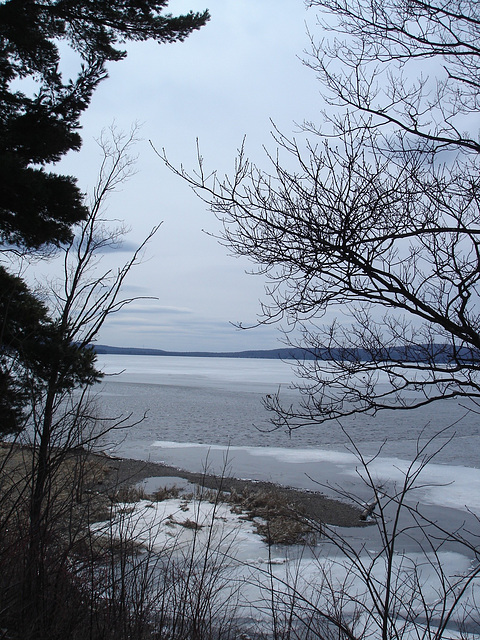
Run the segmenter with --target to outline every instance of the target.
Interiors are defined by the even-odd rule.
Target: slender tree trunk
[[[51,474],[50,456],[51,452],[51,441],[56,385],[56,375],[49,382],[45,403],[39,442],[33,453],[35,457],[32,480],[31,498],[29,520],[29,532],[27,562],[25,578],[25,605],[30,608],[28,618],[33,626],[33,637],[44,637],[45,625],[44,596],[46,588],[46,568],[45,564],[48,528],[47,504]]]

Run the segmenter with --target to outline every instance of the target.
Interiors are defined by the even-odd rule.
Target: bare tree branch
[[[480,271],[480,152],[475,121],[480,105],[480,14],[476,3],[466,0],[439,3],[395,0],[317,0],[306,3],[323,11],[319,24],[334,36],[317,41],[310,35],[312,49],[306,63],[317,75],[328,103],[322,127],[306,122],[298,138],[291,138],[274,128],[275,153],[267,152],[267,170],[249,161],[244,143],[238,152],[234,174],[222,177],[206,169],[200,151],[195,172],[172,166],[164,152],[159,154],[168,167],[191,186],[224,225],[221,241],[235,254],[248,257],[268,280],[260,323],[284,321],[286,344],[304,349],[297,363],[301,401],[296,407],[284,407],[278,395],[265,400],[275,426],[290,428],[383,409],[409,409],[447,398],[479,399],[480,326],[479,299]],[[322,323],[326,314],[338,316],[333,323]]]

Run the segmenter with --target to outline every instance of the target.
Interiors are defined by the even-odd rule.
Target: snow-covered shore
[[[206,500],[174,498],[159,503],[143,500],[134,505],[120,505],[113,524],[119,533],[127,528],[136,541],[155,551],[172,553],[184,559],[193,555],[208,560],[208,566],[221,567],[225,598],[235,589],[237,615],[255,625],[268,626],[272,620],[272,597],[277,615],[285,617],[289,606],[295,601],[304,618],[331,610],[333,601],[342,602],[342,615],[351,620],[358,616],[357,629],[374,638],[380,635],[378,606],[392,571],[396,592],[393,616],[407,638],[418,633],[417,625],[424,629],[443,624],[442,613],[445,604],[455,606],[457,610],[445,630],[450,638],[459,637],[460,617],[468,610],[468,632],[478,633],[480,625],[475,603],[479,598],[478,554],[480,471],[476,469],[430,463],[423,468],[412,489],[407,492],[398,523],[396,517],[398,503],[393,498],[407,476],[414,476],[419,468],[404,460],[378,457],[369,464],[367,472],[353,454],[310,450],[263,449],[256,447],[210,447],[186,443],[154,442],[147,457],[197,471],[224,472],[260,480],[274,480],[288,486],[330,491],[332,495],[350,493],[370,499],[376,486],[385,504],[375,512],[371,526],[360,528],[327,528],[326,537],[311,548],[278,546],[268,547],[248,520],[225,504],[212,504]],[[468,586],[457,603],[465,575]],[[396,546],[387,552],[385,546],[393,540]],[[461,533],[449,537],[447,531]]]

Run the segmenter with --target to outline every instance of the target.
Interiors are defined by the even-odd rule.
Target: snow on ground
[[[357,621],[357,635],[374,639],[382,636],[378,627],[387,578],[385,542],[381,529],[373,525],[365,529],[338,530],[353,551],[353,563],[331,543],[321,542],[314,550],[283,547],[268,548],[256,533],[253,525],[224,505],[213,506],[208,503],[186,503],[180,499],[158,503],[139,503],[132,512],[138,520],[134,528],[134,536],[159,550],[174,550],[187,556],[194,552],[199,559],[207,553],[222,565],[238,592],[241,617],[270,624],[274,616],[286,622],[294,609],[295,616],[312,619],[320,610],[336,617],[335,604],[341,603],[342,614]],[[464,633],[480,636],[480,620],[476,602],[480,601],[480,578],[476,576],[479,558],[473,547],[478,545],[480,506],[480,469],[455,465],[430,463],[422,469],[415,488],[408,492],[407,502],[414,507],[418,506],[430,521],[452,531],[463,528],[472,548],[450,541],[437,549],[432,548],[419,529],[408,529],[397,541],[397,550],[393,556],[395,623],[404,640],[410,640],[420,629],[439,625],[445,603],[449,606],[459,597],[456,616],[468,618]],[[392,494],[416,468],[400,457],[375,457],[368,465],[368,480],[363,465],[354,453],[315,449],[291,449],[268,447],[230,447],[161,441],[156,441],[141,455],[146,459],[161,461],[192,470],[277,482],[283,485],[334,493],[337,486],[367,502],[372,496],[372,485]],[[459,627],[453,615],[440,637],[451,639],[460,637]],[[401,524],[408,528],[412,523],[406,514],[402,514]],[[472,577],[463,592],[465,574]],[[404,619],[416,615],[415,625]],[[395,516],[390,509],[386,520]],[[392,520],[385,524],[391,530]]]
[[[365,637],[379,637],[378,622],[380,618],[366,584],[365,575],[376,590],[379,603],[384,595],[386,579],[386,558],[365,547],[359,551],[353,564],[330,543],[321,542],[314,551],[285,547],[269,548],[255,531],[254,525],[241,514],[233,512],[228,504],[213,504],[205,500],[179,497],[158,502],[145,500],[117,505],[112,523],[97,523],[93,528],[99,535],[112,529],[114,537],[128,536],[152,551],[172,557],[194,558],[197,563],[222,568],[222,580],[227,580],[237,595],[236,611],[241,619],[254,621],[259,631],[261,624],[268,626],[274,614],[281,623],[287,620],[294,607],[296,616],[310,619],[320,610],[335,616],[335,603],[341,603],[343,615],[350,619],[358,618],[356,630]],[[444,602],[440,589],[439,566],[453,585],[458,578],[472,570],[472,561],[463,554],[441,550],[437,553],[398,553],[394,555],[394,586],[397,611],[395,615],[399,626],[406,625],[405,638],[409,638],[410,626],[401,618],[416,611],[419,625],[426,614],[436,619]],[[480,586],[476,577],[462,599],[465,606],[480,596]],[[461,587],[453,587],[447,599],[452,602]],[[480,630],[476,613],[472,625],[476,631]],[[452,628],[445,637],[453,638],[459,635]]]
[[[186,551],[195,545],[198,550],[205,550],[207,544],[218,553],[228,556],[235,545],[236,554],[244,559],[252,553],[257,553],[262,540],[254,533],[254,525],[240,518],[238,514],[233,513],[228,505],[223,503],[213,504],[205,500],[174,498],[158,502],[147,500],[142,500],[136,503],[119,503],[114,511],[113,532],[115,537],[127,534],[139,544],[156,551]],[[110,528],[110,523],[97,523],[92,527],[99,533]]]

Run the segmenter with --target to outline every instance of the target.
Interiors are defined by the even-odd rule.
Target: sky
[[[263,279],[245,273],[254,266],[245,259],[233,258],[210,234],[218,233],[220,224],[184,181],[171,173],[154,152],[149,141],[159,150],[164,148],[172,164],[195,169],[197,138],[207,168],[231,174],[237,150],[245,136],[248,155],[262,167],[269,167],[263,147],[276,150],[271,136],[272,122],[285,134],[293,134],[304,120],[318,120],[322,104],[319,84],[301,59],[308,47],[307,24],[315,26],[315,13],[306,9],[302,0],[171,0],[169,9],[173,14],[210,9],[211,21],[181,44],[159,45],[153,42],[129,44],[127,59],[109,65],[109,76],[95,92],[90,108],[82,117],[83,149],[66,157],[60,164],[61,171],[77,176],[82,190],[89,194],[94,186],[101,157],[96,138],[114,123],[118,130],[129,131],[135,122],[141,126],[135,152],[138,156],[135,175],[109,200],[108,217],[123,221],[131,230],[126,239],[125,250],[139,244],[153,226],[162,221],[161,228],[149,244],[143,262],[130,274],[123,295],[156,298],[138,301],[108,319],[97,341],[104,344],[186,351],[231,351],[280,347],[281,334],[274,325],[241,331],[231,323],[255,324],[261,300],[265,300]],[[127,255],[125,251],[113,257],[121,264]]]

